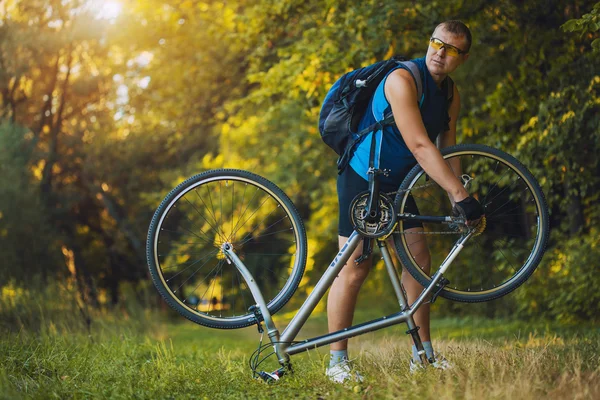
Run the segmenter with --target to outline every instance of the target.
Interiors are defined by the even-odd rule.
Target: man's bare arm
[[[455,84],[452,102],[448,110],[449,118],[450,116],[449,129],[438,136],[437,145],[440,150],[447,147],[452,146],[456,144],[456,133],[457,121],[460,110],[460,95]],[[447,161],[455,176],[459,177],[462,175],[462,171],[459,157],[455,157]],[[450,199],[454,205],[452,197]]]
[[[442,157],[438,149],[429,138],[423,123],[417,101],[416,86],[412,77],[408,71],[399,68],[388,76],[385,86],[385,95],[390,103],[396,124],[407,146],[421,166],[430,177],[449,193],[452,199],[456,202],[461,201],[468,197],[468,193]]]

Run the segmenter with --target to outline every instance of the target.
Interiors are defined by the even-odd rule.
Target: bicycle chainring
[[[389,235],[394,229],[396,222],[396,214],[394,210],[393,202],[390,197],[383,193],[379,193],[379,215],[371,222],[367,220],[367,206],[370,192],[366,191],[357,195],[353,200],[350,206],[350,220],[355,230],[365,237],[374,238],[380,238]]]

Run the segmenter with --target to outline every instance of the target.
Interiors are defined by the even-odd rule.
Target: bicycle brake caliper
[[[463,174],[461,177],[462,182],[465,188],[466,190],[468,186],[473,179],[467,174]]]
[[[253,313],[257,324],[258,332],[262,334],[264,330],[261,323],[262,315],[259,308],[255,305],[251,305],[253,306],[249,307],[249,311]]]
[[[449,284],[450,282],[449,280],[442,276],[440,280],[436,285],[436,288],[432,295],[430,302],[432,304],[433,304],[445,286]]]
[[[372,252],[372,243],[371,239],[367,238],[365,238],[363,242],[363,250],[361,256],[356,259],[355,261],[355,265],[357,266],[367,259],[371,254]]]

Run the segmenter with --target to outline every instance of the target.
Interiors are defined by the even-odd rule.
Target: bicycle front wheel
[[[229,262],[222,250],[222,245],[228,242],[251,273],[263,296],[271,313],[277,312],[291,297],[301,281],[306,261],[307,247],[304,226],[292,202],[276,185],[257,175],[242,170],[213,170],[191,177],[171,191],[157,209],[150,225],[147,242],[147,259],[150,272],[155,285],[168,304],[185,317],[204,326],[223,329],[244,327],[256,323],[255,317],[248,309],[256,303],[249,288],[234,264]]]
[[[482,145],[459,145],[444,149],[441,154],[456,175],[470,181],[467,186],[469,193],[483,205],[486,217],[486,227],[480,234],[471,237],[461,252],[444,275],[450,282],[441,293],[443,297],[460,302],[480,302],[492,300],[510,293],[526,281],[540,262],[546,247],[549,233],[549,216],[543,193],[537,182],[528,170],[513,157],[501,151]],[[404,266],[419,283],[426,286],[461,234],[456,227],[448,224],[423,223],[423,231],[403,230],[403,220],[399,222],[393,237],[396,249]],[[395,200],[396,209],[401,215],[409,203],[410,195],[414,199],[421,216],[451,216],[451,205],[447,193],[417,165],[409,173],[402,184]],[[430,272],[425,272],[427,259],[417,252],[427,251],[429,248]]]

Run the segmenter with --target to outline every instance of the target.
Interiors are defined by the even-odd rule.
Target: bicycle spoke
[[[221,298],[220,304],[221,302],[221,307],[219,311],[219,316],[222,317],[222,312],[224,304],[223,287],[223,268],[221,268],[221,275],[220,282],[221,294],[220,298]]]
[[[471,177],[469,192],[485,206],[487,227],[470,239],[471,245],[465,245],[457,260],[460,264],[458,268],[450,267],[444,274],[451,284],[442,292],[442,296],[461,301],[482,301],[486,298],[496,298],[495,289],[502,287],[500,296],[519,286],[524,278],[521,269],[531,271],[539,261],[539,256],[530,261],[531,253],[540,251],[539,241],[543,225],[539,222],[548,216],[540,215],[540,198],[528,174],[509,159],[492,151],[493,156],[486,154],[484,146],[473,145],[473,154],[465,150],[454,156],[445,156],[447,163],[456,176],[461,171]],[[431,257],[431,266],[435,268],[441,265],[456,242],[457,237],[464,234],[463,230],[456,230],[426,223],[424,232],[401,231],[393,237],[399,253],[408,270],[424,285],[430,275],[425,273],[416,261],[424,258],[427,248]],[[401,187],[396,194],[395,204],[404,204],[403,208],[398,211],[399,215],[407,212],[406,195],[411,194],[421,215],[440,216],[447,215],[450,204],[443,204],[447,192],[435,182],[425,181],[427,173],[417,167],[405,180],[411,185]],[[408,240],[410,234],[426,234],[427,244]],[[459,161],[461,166],[459,171],[454,167]],[[456,146],[460,149],[468,149],[470,146]]]
[[[210,241],[185,228],[181,228],[183,229],[197,238],[202,240],[208,244],[214,245],[214,241]],[[162,232],[177,233],[181,234],[181,232],[179,231],[175,231],[164,228],[162,228],[161,231]]]
[[[420,197],[419,200],[423,202],[427,202],[428,203],[437,206],[442,204],[439,201],[433,200],[429,198],[425,197]],[[426,191],[425,188],[424,191]]]
[[[259,192],[259,188],[256,188],[255,192],[251,199],[249,201],[246,207],[240,216],[237,223],[236,223],[235,227],[232,228],[232,233],[229,239],[230,241],[233,240],[235,233],[237,233],[239,225],[246,213],[250,206],[250,205],[256,196]],[[251,217],[252,216],[248,217],[251,218]]]
[[[242,239],[242,242],[250,235],[255,232],[259,225],[260,226],[274,211],[278,209],[276,208],[270,213],[260,222],[250,229],[248,234]],[[284,216],[269,226],[263,229],[263,231],[269,231],[267,230],[283,220],[287,219],[287,216]]]
[[[257,255],[264,256],[278,256],[289,255],[289,253],[260,253],[248,252],[243,253],[247,256],[248,255],[254,255],[259,256]]]
[[[200,217],[204,219],[215,232],[222,238],[218,229],[213,226],[200,212],[187,198],[184,198],[184,200],[188,202],[196,211]]]
[[[264,244],[272,245],[275,241],[273,240],[253,240],[257,238],[255,237],[250,240],[244,243],[247,243],[251,241],[253,245]],[[281,245],[286,244],[290,245],[291,244],[295,244],[296,242],[295,240],[280,238],[279,236],[276,240],[276,243]],[[235,244],[237,243],[232,243]]]
[[[236,267],[235,273],[236,271],[236,275],[238,282],[238,286],[240,289],[240,291],[243,303],[244,303],[244,310],[248,310],[248,307],[245,300],[244,292],[240,278],[240,274]]]
[[[235,289],[234,282],[234,276],[236,276],[236,272],[234,271],[235,272],[231,274],[231,296],[233,299],[233,303],[232,308],[233,316],[235,316],[235,311],[236,297],[237,297],[234,292],[234,287]],[[237,272],[237,267],[236,270]]]
[[[517,176],[517,180],[511,183],[506,186],[491,199],[487,203],[487,204],[491,204],[493,201],[495,199],[501,195],[503,193],[513,184],[519,181],[520,179],[521,178]],[[487,193],[491,193],[491,189],[490,191]],[[487,197],[486,198],[487,200]]]
[[[490,218],[487,214],[486,217],[487,221],[498,221],[505,222],[505,218],[511,216],[524,216],[527,214],[523,213],[518,213],[514,214],[501,214],[494,218]],[[513,224],[519,224],[515,222],[514,222]]]
[[[510,213],[518,209],[519,209],[523,207],[519,204],[512,208],[505,211],[506,213]],[[501,209],[499,208],[498,208],[488,215],[490,216],[490,217],[495,214]],[[499,217],[501,216],[514,215],[512,214],[506,214],[502,213],[498,215]]]
[[[229,243],[230,242],[232,241],[234,237],[234,233],[236,230],[237,226],[239,223],[245,212],[245,209],[243,212],[241,209],[244,207],[245,201],[246,192],[248,188],[247,182],[244,186],[244,190],[242,195],[242,199],[240,203],[240,213],[238,220],[234,225],[233,222],[234,220],[232,212],[232,227],[230,235],[228,238]],[[255,194],[255,196],[257,192],[256,190]]]
[[[254,239],[255,238],[264,237],[274,235],[278,233],[289,231],[294,229],[292,228],[286,228],[286,229],[270,233],[248,238],[245,242],[240,243],[240,245],[243,245],[248,242]]]
[[[512,249],[513,245],[509,242],[505,240],[505,241],[500,240],[505,246],[506,244],[507,249],[511,254],[513,256],[516,263],[520,263],[518,261],[519,257]],[[520,269],[515,267],[511,264],[512,267],[514,272],[518,271]],[[500,249],[497,250],[500,251],[502,254],[502,250]]]
[[[494,214],[504,207],[507,204],[512,202],[514,200],[510,200],[509,198],[509,200],[500,206],[501,207],[496,208],[496,210],[490,214],[490,216]],[[519,193],[519,195],[523,193],[529,189],[527,188],[524,189],[524,190]]]
[[[201,282],[196,286],[192,292],[193,293],[197,290],[200,285],[211,275],[213,271],[217,270],[218,268],[222,268],[223,263],[225,262],[224,260],[220,260],[217,264]],[[210,283],[207,287],[207,288],[203,294],[200,298],[202,300],[210,288]],[[209,310],[207,313],[207,315],[210,311],[210,307],[209,305]],[[218,271],[215,273],[218,274]],[[211,303],[209,300],[209,304]]]
[[[486,236],[499,237],[509,237],[519,239],[523,239],[526,238],[522,235],[517,236],[517,235],[505,233],[494,233],[491,231],[486,231],[485,234]]]
[[[198,238],[203,239],[207,242],[212,244],[213,242],[214,241],[207,236],[206,237],[198,235],[196,235],[193,231],[185,229],[189,232],[193,234],[198,237]],[[195,225],[186,215],[186,219],[192,226],[196,226]],[[207,235],[206,234],[201,228],[195,228],[198,229],[203,235]],[[192,207],[194,207],[193,204]]]
[[[216,284],[216,276],[218,275],[219,271],[222,271],[222,265],[217,272],[215,274],[215,279],[212,280],[212,288],[211,295],[209,301],[209,309],[207,313],[210,313],[213,303],[214,295],[214,291]]]
[[[248,222],[258,211],[264,204],[269,198],[267,196],[263,201],[251,215],[246,220],[242,226],[244,226],[246,222]],[[276,208],[270,212],[258,225],[264,221],[268,216],[277,210],[277,208]],[[254,230],[252,229],[249,231],[251,232]],[[237,232],[238,231],[234,232],[237,233]]]
[[[232,191],[231,210],[231,227],[233,228],[234,213],[235,197],[235,184],[236,183],[232,182]],[[234,233],[231,233],[231,234],[227,239],[228,242],[230,242],[232,238],[231,235]]]
[[[503,179],[503,177],[511,170],[507,168],[506,170],[501,176],[495,183],[495,184],[490,187],[488,194],[490,193],[493,188],[497,187],[498,183]],[[486,195],[481,203],[482,205],[486,204],[486,202],[488,195]]]
[[[160,234],[149,234],[148,261],[153,280],[170,305],[191,320],[207,326],[233,328],[247,326],[252,323],[253,315],[248,308],[254,303],[248,284],[221,247],[226,242],[234,245],[233,249],[252,275],[254,283],[263,294],[271,313],[278,311],[289,299],[300,283],[306,259],[306,239],[301,221],[289,199],[275,185],[249,172],[234,170],[217,170],[200,174],[185,181],[167,195],[151,222],[151,231]]]
[[[209,189],[209,188],[207,184],[205,187],[208,195],[209,201],[211,205],[211,206],[209,209],[210,212],[215,223],[217,222],[216,217],[214,211],[214,206],[212,200],[211,192]],[[196,193],[199,197],[199,195],[196,190]],[[205,202],[201,199],[203,202],[203,203]],[[206,206],[207,208],[209,207],[207,206]]]
[[[277,272],[276,272],[270,268],[265,266],[260,267],[263,269],[265,269],[277,276],[278,278],[285,278],[286,280],[288,279],[284,277],[287,276],[282,274],[278,275],[277,274]],[[285,270],[284,273],[285,274]]]
[[[168,279],[167,282],[171,280],[186,270],[191,266],[203,260],[204,259],[211,257],[217,253],[218,253],[219,250],[217,250],[212,253],[210,253],[206,256],[195,261],[186,268],[174,276]],[[172,267],[162,268],[161,266],[161,270],[165,271],[168,270],[175,268],[177,268],[182,264],[178,264]]]
[[[198,269],[185,280],[177,289],[172,292],[174,293],[178,293],[176,292],[182,288],[185,283],[191,279],[206,263],[202,265],[201,265],[199,269]],[[209,276],[214,270],[214,269],[209,272]],[[200,283],[199,285],[206,279],[205,277]],[[217,268],[216,266],[215,268]]]
[[[223,227],[223,214],[222,195],[222,183],[223,182],[219,181],[219,199],[220,205],[219,209],[220,213],[220,221],[219,226]],[[224,237],[225,235],[223,231]]]

